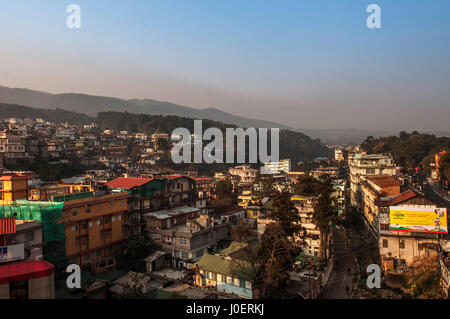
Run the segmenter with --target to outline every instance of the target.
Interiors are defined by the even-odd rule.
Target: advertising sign
[[[420,208],[401,206],[390,206],[390,230],[397,231],[419,232],[434,233],[448,233],[447,220],[447,208],[426,208],[420,207]]]
[[[4,246],[0,246],[0,263],[7,262],[16,261],[25,259],[25,255],[24,244],[18,244],[16,245]]]

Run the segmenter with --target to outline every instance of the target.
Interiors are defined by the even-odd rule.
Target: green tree
[[[331,179],[327,175],[321,182],[320,186],[318,188],[320,192],[318,197],[314,205],[314,209],[313,220],[319,229],[320,231],[320,242],[319,255],[322,260],[326,257],[326,253],[328,244],[327,240],[329,233],[330,222],[335,222],[336,216],[333,206],[332,194],[333,188]]]
[[[229,198],[233,197],[233,185],[229,179],[224,179],[226,180],[221,180],[216,183],[216,194],[217,194],[219,198],[223,199],[224,198]]]

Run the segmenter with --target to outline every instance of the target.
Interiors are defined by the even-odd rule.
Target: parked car
[[[318,280],[319,278],[319,274],[315,272],[305,271],[299,274],[299,276],[300,276],[307,279],[311,279]]]

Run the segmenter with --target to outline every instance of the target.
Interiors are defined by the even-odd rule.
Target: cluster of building
[[[395,164],[393,157],[389,154],[375,154],[367,155],[359,153],[350,155],[348,160],[350,187],[350,202],[363,216],[367,228],[378,243],[380,257],[383,270],[387,272],[406,267],[414,267],[414,264],[428,258],[441,258],[442,281],[447,283],[446,292],[448,296],[448,284],[449,280],[447,266],[445,262],[449,251],[446,207],[441,207],[418,191],[408,183],[408,179],[402,176],[401,168]]]
[[[102,131],[95,123],[83,126],[66,124],[60,125],[40,119],[33,120],[29,119],[8,119],[0,122],[0,168],[19,163],[31,163],[37,160],[49,161],[55,164],[65,161],[69,158],[78,158],[81,165],[90,168],[111,170],[119,172],[133,172],[141,168],[153,165],[160,160],[162,151],[158,150],[159,140],[169,140],[169,135],[165,133],[146,134],[141,132],[135,133],[124,131],[116,131],[108,129]],[[140,151],[137,160],[131,161],[130,156],[130,144]]]

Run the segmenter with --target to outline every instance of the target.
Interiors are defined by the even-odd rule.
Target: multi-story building
[[[378,217],[379,223],[377,235],[381,259],[384,269],[387,270],[410,264],[419,259],[436,256],[439,249],[439,234],[435,233],[404,231],[396,231],[390,229],[390,208],[394,206],[400,206],[405,209],[412,209],[416,210],[421,208],[428,209],[435,209],[437,205],[411,190],[409,190],[395,196],[379,198],[375,202],[375,210],[374,214]]]
[[[126,221],[126,233],[129,235],[141,235],[145,227],[145,222],[141,215],[146,212],[185,205],[193,202],[194,196],[194,189],[193,182],[189,177],[178,175],[155,175],[155,178],[130,178],[120,177],[105,184],[114,192],[119,192],[124,191],[128,192],[131,196],[129,200],[129,208]]]
[[[244,250],[250,244],[233,242],[229,247],[215,254],[205,254],[191,267],[195,270],[194,285],[222,293],[234,298],[255,299],[259,298],[259,290],[254,281],[255,272],[260,267],[248,260],[248,257]]]
[[[389,154],[376,154],[366,155],[356,154],[349,158],[350,188],[350,201],[351,205],[360,208],[358,205],[361,201],[361,177],[372,175],[387,175],[392,176],[396,175],[397,168],[394,162],[393,157]]]
[[[16,217],[0,217],[0,299],[53,299],[55,294],[54,291],[54,269],[53,265],[42,259],[40,247],[42,246],[42,236],[39,223],[32,221],[24,222],[16,221]],[[15,222],[19,222],[17,226]]]
[[[0,131],[0,155],[5,158],[6,162],[10,162],[14,163],[18,160],[29,160],[28,155],[26,152],[25,143],[26,135],[20,135],[11,131],[7,130],[5,131]]]
[[[23,261],[5,265],[0,265],[0,299],[55,299],[54,267],[53,265],[44,260],[34,260],[32,261]]]
[[[198,198],[209,198],[211,195],[214,185],[213,186],[214,179],[210,177],[189,177],[193,180],[194,184],[194,189]]]
[[[143,214],[147,221],[147,230],[150,236],[157,244],[161,245],[162,250],[171,254],[174,267],[186,267],[197,260],[204,254],[210,252],[214,252],[218,250],[220,241],[228,238],[228,232],[227,223],[221,220],[216,220],[206,215],[197,215],[199,210],[191,207],[181,207],[174,209]]]
[[[151,135],[151,139],[153,143],[158,143],[156,142],[160,139],[166,140],[169,140],[169,135],[166,133],[155,133]]]
[[[4,174],[0,175],[0,204],[9,204],[13,201],[21,199],[28,199],[28,181],[30,177],[26,175],[12,173],[10,174]]]
[[[291,160],[289,159],[283,159],[276,162],[270,162],[264,163],[264,167],[262,168],[262,172],[264,169],[264,173],[273,174],[279,174],[280,172],[289,173],[291,170]]]
[[[379,225],[378,216],[376,212],[375,202],[380,198],[385,197],[391,197],[400,194],[400,182],[393,177],[388,175],[372,175],[368,176],[362,176],[360,182],[360,188],[361,192],[359,198],[358,207],[361,208],[366,224],[371,232],[376,236]]]
[[[124,217],[128,209],[128,192],[119,193],[68,201],[64,202],[61,219],[58,223],[64,223],[65,231],[65,252],[69,263],[75,263],[81,265],[91,264],[93,272],[97,272],[114,267],[115,263],[114,255],[124,237],[123,232]]]
[[[69,187],[59,185],[52,184],[48,185],[43,185],[32,187],[30,188],[29,193],[29,198],[27,199],[34,201],[52,201],[53,197],[60,196],[64,196],[70,194],[70,190]]]
[[[344,151],[343,150],[339,148],[336,148],[334,149],[335,161],[340,162],[345,160],[344,153]]]
[[[256,177],[257,170],[250,167],[251,166],[245,165],[241,165],[229,169],[229,173],[231,176],[235,176],[240,183],[253,183]]]

